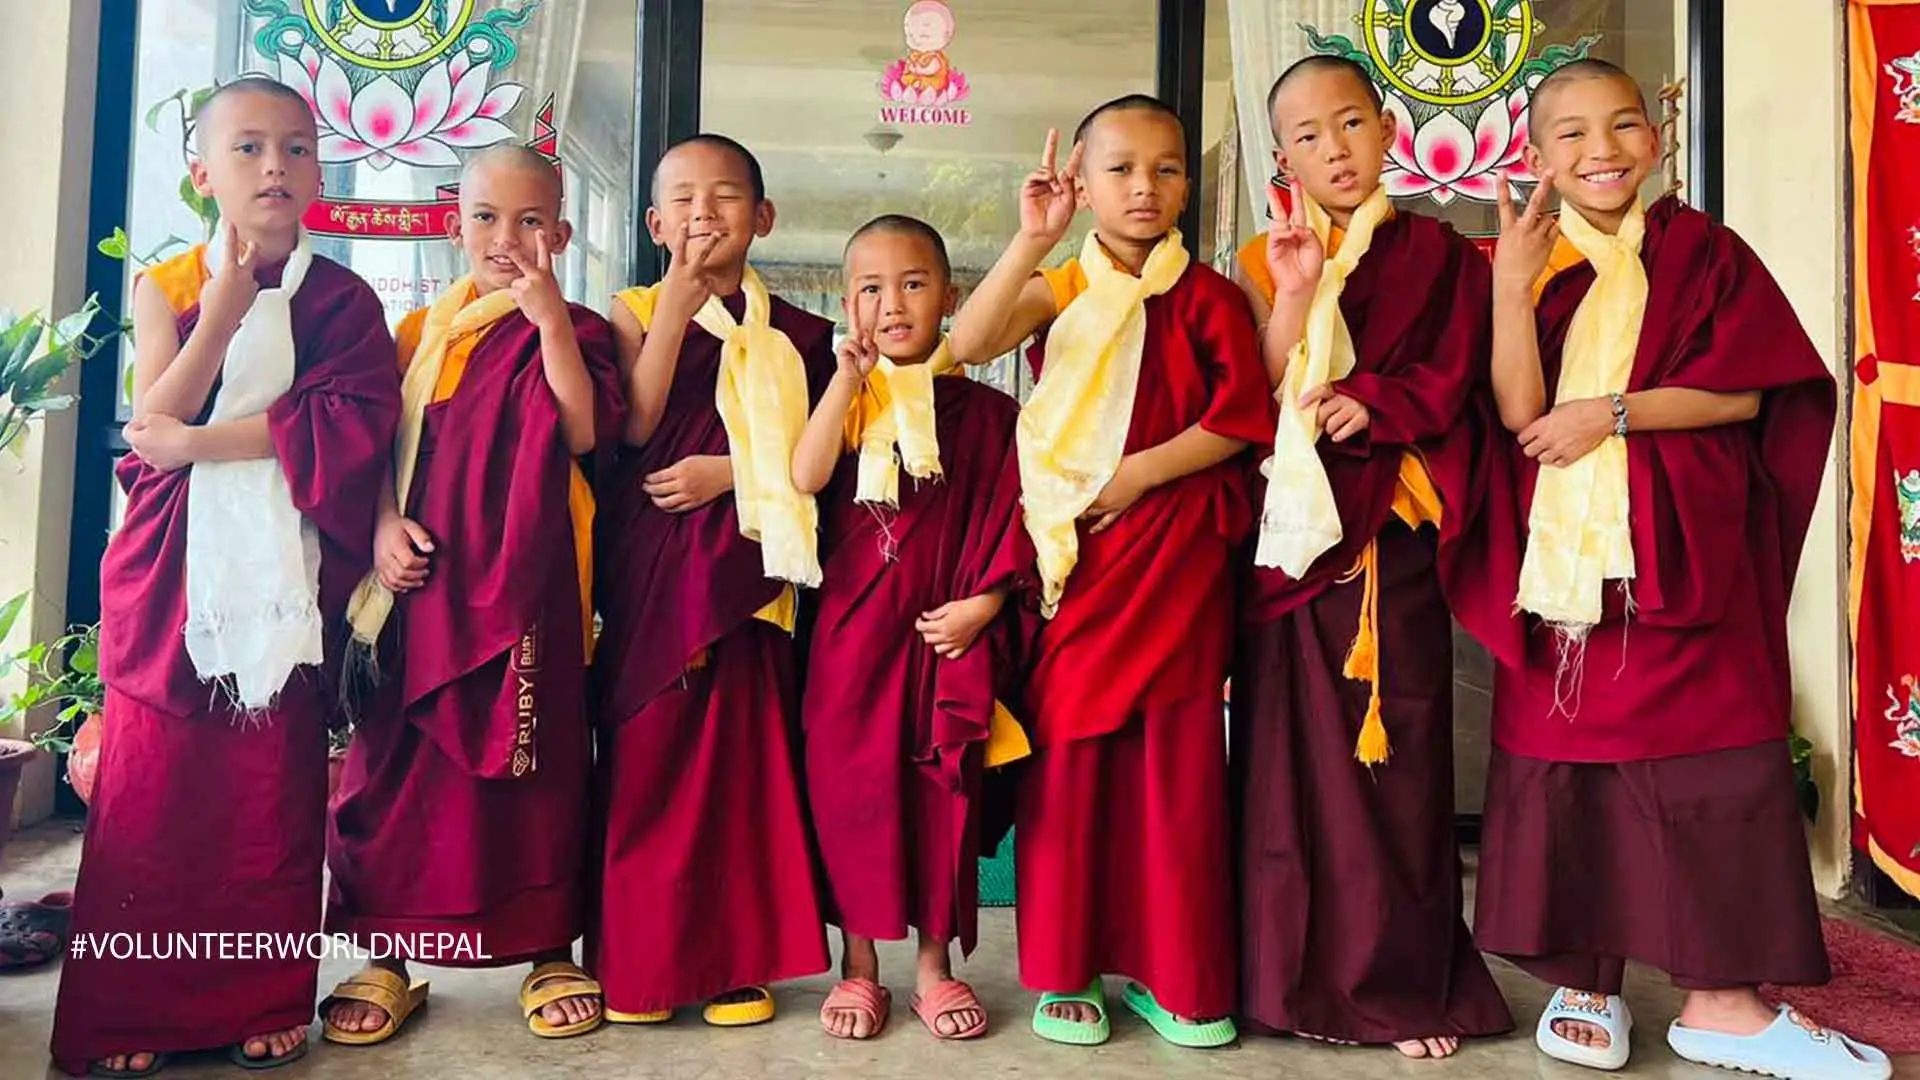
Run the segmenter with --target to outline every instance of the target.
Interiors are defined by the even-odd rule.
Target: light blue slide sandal
[[[1791,1007],[1781,1006],[1778,1017],[1768,1028],[1753,1036],[1738,1036],[1686,1028],[1675,1021],[1668,1029],[1668,1043],[1677,1055],[1694,1063],[1789,1080],[1888,1080],[1892,1074],[1891,1062],[1884,1052],[1814,1023]]]

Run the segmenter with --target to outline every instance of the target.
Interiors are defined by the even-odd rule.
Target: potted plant
[[[99,676],[98,625],[71,627],[67,633],[50,641],[37,642],[16,653],[0,655],[0,675],[25,674],[25,688],[0,701],[0,727],[13,722],[31,710],[44,707],[56,710],[54,726],[32,735],[32,745],[53,754],[68,754],[68,780],[84,803],[90,799],[99,749],[99,720],[104,704],[104,687]],[[0,611],[0,633],[6,629],[6,613]]]

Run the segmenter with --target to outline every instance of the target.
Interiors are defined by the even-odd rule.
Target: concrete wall
[[[0,232],[0,308],[71,312],[84,300],[85,263],[92,244],[87,219],[99,23],[99,0],[51,0],[8,6],[8,61],[0,66],[0,174],[8,178],[9,226]],[[18,648],[28,641],[57,635],[64,627],[75,442],[74,415],[70,410],[32,427],[20,455],[0,454],[0,600],[31,587],[35,602],[4,647]],[[53,808],[53,762],[44,756],[28,771],[18,802],[19,819],[28,823],[47,816]],[[17,681],[0,684],[0,693],[18,689]],[[28,724],[46,724],[47,717],[32,717]],[[113,363],[110,351],[96,362]],[[0,807],[0,827],[10,808]],[[20,738],[18,730],[0,733]]]
[[[1777,278],[1816,345],[1841,382],[1843,403],[1848,385],[1845,69],[1844,6],[1827,0],[1768,0],[1766,18],[1739,17],[1730,3],[1725,34],[1724,212],[1726,221],[1753,246]],[[1790,616],[1796,727],[1815,744],[1815,776],[1824,797],[1814,838],[1816,883],[1823,893],[1837,897],[1848,884],[1851,769],[1848,632],[1846,622],[1846,417],[1843,405],[1834,448],[1802,562]]]

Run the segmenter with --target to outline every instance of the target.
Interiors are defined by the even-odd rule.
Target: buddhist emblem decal
[[[1531,51],[1536,34],[1544,29],[1535,17],[1531,0],[1371,0],[1361,17],[1363,46],[1374,61],[1382,79],[1401,95],[1437,106],[1461,106],[1491,97],[1514,81]]]
[[[471,17],[474,0],[304,0],[307,19],[315,34],[326,47],[356,65],[367,68],[397,70],[426,64],[456,44]]]

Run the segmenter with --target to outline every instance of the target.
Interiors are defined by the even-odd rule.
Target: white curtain
[[[1265,228],[1267,200],[1264,191],[1274,172],[1273,141],[1266,103],[1271,84],[1285,67],[1312,52],[1302,24],[1324,35],[1341,35],[1358,43],[1361,31],[1356,17],[1365,7],[1365,0],[1228,0],[1235,99],[1241,139],[1241,169],[1254,219],[1240,224],[1245,233]]]

